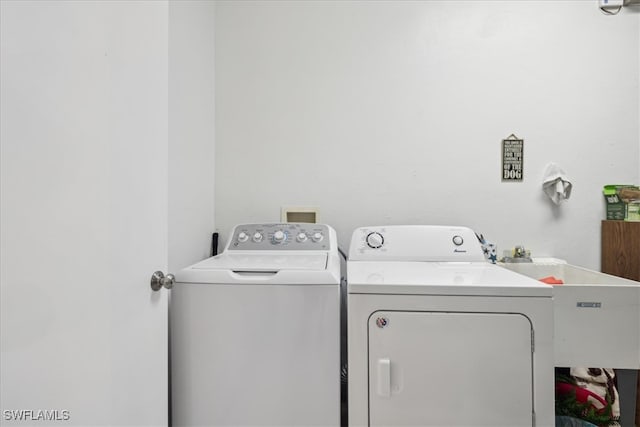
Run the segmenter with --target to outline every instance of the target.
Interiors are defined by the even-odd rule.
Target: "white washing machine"
[[[244,224],[235,227],[223,252],[219,255],[202,261],[178,272],[172,293],[170,317],[171,337],[172,420],[174,426],[338,426],[340,422],[340,262],[335,231],[327,225],[311,224]]]
[[[352,237],[347,266],[348,300],[349,424],[355,426],[554,426],[553,330],[552,287],[486,262],[474,232],[468,228],[443,226],[377,226],[356,229]]]

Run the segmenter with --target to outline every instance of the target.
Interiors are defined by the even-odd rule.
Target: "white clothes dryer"
[[[554,426],[553,323],[552,287],[518,274],[505,274],[505,270],[486,261],[474,232],[468,228],[449,226],[374,226],[355,229],[352,237],[347,266],[348,300],[349,423],[353,426]]]
[[[201,261],[177,273],[170,306],[172,416],[173,426],[339,426],[340,419],[340,262],[335,231],[326,224],[244,224],[235,227],[224,250],[220,255]]]

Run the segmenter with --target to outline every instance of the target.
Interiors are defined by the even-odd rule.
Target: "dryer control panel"
[[[474,232],[467,227],[451,226],[409,225],[395,225],[393,226],[380,226],[362,227],[355,230],[352,236],[350,247],[349,260],[412,261],[452,262],[486,262],[481,246]]]
[[[321,224],[297,223],[268,223],[264,224],[244,224],[236,226],[225,250],[258,250],[262,251],[295,250],[329,250],[331,246],[331,237],[328,226]]]

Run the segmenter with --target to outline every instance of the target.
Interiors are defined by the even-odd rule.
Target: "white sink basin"
[[[562,280],[565,284],[554,286],[554,343],[555,365],[561,367],[585,366],[590,367],[605,367],[623,369],[640,369],[640,282],[625,279],[559,262],[542,262],[507,264],[499,264],[503,267],[535,279],[539,279],[552,276]]]

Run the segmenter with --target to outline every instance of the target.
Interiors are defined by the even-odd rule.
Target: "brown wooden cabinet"
[[[640,281],[640,222],[603,220],[601,230],[601,272],[633,280]],[[638,384],[636,410],[636,425],[640,427],[640,378],[639,376]]]
[[[633,280],[640,281],[640,222],[620,221],[602,220],[601,247],[601,271],[606,273]]]

